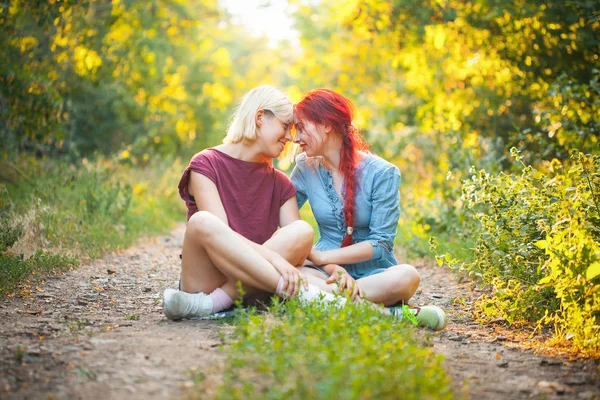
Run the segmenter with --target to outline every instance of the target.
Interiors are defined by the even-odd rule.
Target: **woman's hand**
[[[328,264],[325,259],[324,254],[324,252],[318,250],[313,247],[308,257],[308,258],[313,264],[317,266],[321,266],[327,264]]]
[[[300,271],[279,255],[274,255],[270,261],[271,263],[280,274],[284,280],[283,291],[287,293],[290,298],[297,295],[302,285],[306,287],[308,283],[305,276]]]
[[[362,290],[352,276],[342,267],[338,265],[334,264],[330,264],[326,266],[326,270],[330,273],[330,277],[325,282],[329,284],[336,282],[338,283],[342,291],[345,291],[350,294],[350,299],[355,300],[357,296],[363,299],[364,295]]]

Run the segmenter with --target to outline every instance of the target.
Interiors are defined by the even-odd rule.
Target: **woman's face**
[[[296,127],[296,134],[294,138],[294,143],[300,145],[302,151],[306,153],[306,156],[311,157],[323,155],[327,140],[327,135],[325,126],[321,124],[315,124],[306,120],[298,120],[295,125]]]
[[[272,158],[277,158],[283,150],[286,143],[292,140],[290,132],[290,127],[291,123],[284,123],[271,113],[259,111],[257,115],[257,124],[259,128],[259,135],[258,140],[260,144],[262,152],[265,156]]]

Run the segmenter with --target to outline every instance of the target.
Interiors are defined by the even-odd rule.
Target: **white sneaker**
[[[212,314],[213,302],[209,295],[202,293],[188,293],[173,289],[165,289],[163,296],[163,309],[166,317],[172,320],[176,320],[184,318],[201,317]]]

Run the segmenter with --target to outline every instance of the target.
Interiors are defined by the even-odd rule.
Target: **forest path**
[[[168,321],[162,313],[162,290],[167,287],[176,287],[180,269],[179,255],[185,226],[179,225],[170,235],[143,240],[129,249],[109,255],[62,275],[48,277],[33,288],[31,295],[6,298],[0,305],[0,399],[26,398],[95,399],[147,399],[180,398],[192,384],[190,370],[223,363],[220,333],[230,333],[232,326],[213,320]],[[564,398],[600,398],[597,362],[536,355],[522,348],[507,335],[501,335],[492,328],[483,328],[468,317],[468,308],[476,294],[469,283],[460,283],[448,269],[416,264],[423,278],[421,286],[414,299],[413,304],[438,304],[448,311],[449,324],[443,332],[434,334],[433,349],[446,357],[445,365],[457,393],[473,399]]]

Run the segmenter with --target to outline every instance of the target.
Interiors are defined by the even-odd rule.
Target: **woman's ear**
[[[329,124],[324,124],[323,127],[323,132],[327,134],[331,133],[332,129],[332,126]]]
[[[260,128],[263,122],[264,116],[264,110],[260,109],[256,111],[255,120],[256,126]]]

